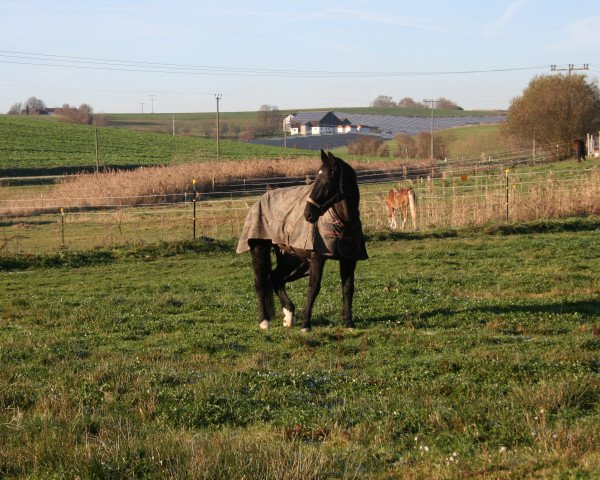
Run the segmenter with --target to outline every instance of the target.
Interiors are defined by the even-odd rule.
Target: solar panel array
[[[341,119],[346,118],[354,125],[363,125],[376,128],[381,131],[380,136],[387,139],[392,139],[397,133],[404,133],[415,136],[418,132],[431,130],[431,117],[416,117],[381,115],[358,114],[335,112],[333,113]],[[506,115],[491,115],[489,116],[442,117],[434,118],[434,130],[438,130],[469,125],[476,125],[490,123],[499,123],[505,120]]]
[[[287,147],[310,150],[331,149],[346,146],[364,135],[352,133],[346,134],[311,135],[296,135],[287,137]],[[264,138],[252,140],[249,143],[272,146],[284,147],[284,139],[280,137],[275,138]]]
[[[382,115],[358,114],[334,112],[336,116],[342,120],[346,118],[354,125],[363,125],[378,129],[378,133],[371,131],[369,135],[376,135],[386,139],[392,139],[397,133],[404,133],[413,136],[422,131],[431,131],[431,117],[417,117]],[[363,135],[354,133],[345,134],[309,135],[295,135],[287,137],[287,147],[311,150],[316,150],[343,147],[348,145]],[[487,116],[443,117],[434,117],[434,130],[438,130],[469,125],[489,124],[502,122],[506,119],[506,115],[491,115]],[[250,141],[249,143],[274,146],[284,146],[284,138],[278,137],[266,139],[262,138]],[[301,117],[305,119],[319,116],[321,118],[328,112],[302,112],[296,118],[305,113],[307,117]]]

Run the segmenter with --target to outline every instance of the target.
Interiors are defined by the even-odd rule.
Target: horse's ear
[[[328,159],[327,155],[324,150],[321,149],[320,154],[321,152],[321,160],[324,162],[326,162]]]
[[[328,158],[328,162],[332,167],[336,164],[337,160],[337,159],[331,152],[327,152]]]

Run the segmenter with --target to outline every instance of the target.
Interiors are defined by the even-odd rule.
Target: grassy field
[[[435,133],[445,141],[448,146],[448,158],[452,159],[459,158],[471,157],[483,154],[488,155],[499,152],[505,152],[511,150],[506,140],[501,137],[499,125],[478,125],[447,129]]]
[[[65,124],[49,118],[28,118],[0,115],[0,175],[59,173],[94,168],[96,163],[94,127],[82,125]],[[195,161],[216,160],[216,141],[202,138],[137,132],[107,127],[98,128],[99,162],[100,168],[111,167],[157,165]],[[235,160],[258,157],[262,158],[283,157],[291,155],[289,149],[248,144],[223,140],[220,144],[221,158]],[[293,156],[314,155],[313,152],[293,150]]]
[[[469,229],[444,239],[444,232],[407,235],[381,234],[368,240],[370,259],[358,265],[355,303],[356,331],[340,327],[341,295],[335,262],[328,262],[322,291],[316,305],[313,332],[306,334],[276,326],[266,333],[258,330],[249,256],[232,254],[233,243],[203,241],[44,255],[0,257],[0,478],[138,478],[275,479],[370,478],[374,479],[447,478],[597,478],[600,473],[600,339],[592,331],[600,323],[599,234],[597,219],[595,230],[577,230],[577,222],[554,222],[553,233],[539,233],[537,224],[515,225],[523,234],[491,235]],[[297,282],[288,289],[301,310],[304,301],[306,281]]]

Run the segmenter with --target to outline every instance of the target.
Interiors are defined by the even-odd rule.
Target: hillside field
[[[53,118],[41,117],[37,118],[0,115],[0,176],[8,175],[13,176],[17,175],[74,172],[84,169],[94,169],[96,162],[95,135],[93,126],[60,123]],[[99,163],[100,168],[129,167],[187,162],[191,161],[216,160],[217,156],[216,144],[214,140],[187,136],[137,132],[107,127],[98,127]],[[223,140],[219,143],[222,159],[238,160],[257,157],[265,158],[290,156],[290,149],[261,146]],[[293,156],[312,155],[315,153],[293,150]]]
[[[599,230],[572,230],[572,224],[556,221],[554,233],[536,233],[535,226],[520,225],[524,234],[490,235],[474,229],[449,238],[432,234],[375,236],[368,239],[369,260],[358,264],[355,301],[356,330],[348,331],[340,326],[341,293],[335,261],[327,263],[322,291],[316,303],[313,332],[306,334],[280,327],[281,317],[267,333],[258,329],[249,255],[234,255],[233,243],[200,241],[47,255],[0,257],[0,470],[1,478],[301,479],[596,478],[600,472],[600,338],[593,333],[600,323]],[[306,280],[290,284],[289,293],[302,310]]]
[[[52,117],[24,117],[0,115],[0,176],[16,176],[73,173],[94,170],[96,164],[95,127],[60,123]],[[98,168],[131,168],[139,166],[163,165],[216,159],[216,143],[213,139],[182,135],[174,135],[135,131],[124,128],[98,127]],[[447,140],[450,158],[480,155],[481,152],[498,152],[507,148],[499,136],[498,126],[486,125],[448,129],[437,133]],[[225,160],[238,160],[256,158],[272,158],[314,156],[316,152],[259,145],[223,140],[220,143],[221,158]],[[136,115],[122,115],[125,119],[130,118],[133,123],[139,124]],[[347,148],[335,150],[346,155]],[[353,160],[362,160],[361,156],[354,156]],[[390,147],[394,151],[393,141],[389,141]],[[194,114],[189,114],[190,118],[194,118]]]

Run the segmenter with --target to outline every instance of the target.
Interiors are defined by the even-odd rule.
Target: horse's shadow
[[[396,315],[392,314],[384,315],[364,320],[369,323],[382,323],[389,322],[406,321],[410,319],[426,320],[437,316],[450,317],[456,315],[468,313],[484,313],[498,315],[505,315],[517,313],[544,314],[568,314],[577,313],[589,315],[600,315],[600,300],[583,300],[579,301],[570,301],[556,302],[544,305],[535,304],[517,305],[496,305],[478,306],[470,308],[459,308],[455,309],[447,308],[440,308],[415,314],[410,316],[405,313]]]

